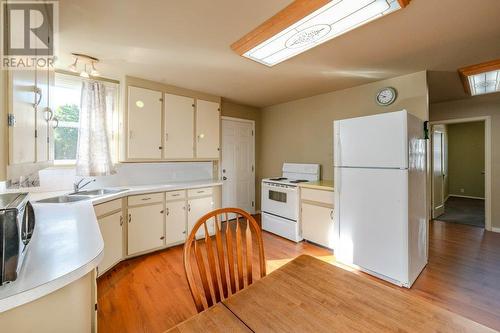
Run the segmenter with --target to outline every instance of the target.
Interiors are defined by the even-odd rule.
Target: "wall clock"
[[[377,104],[383,106],[387,106],[393,104],[397,97],[397,91],[395,88],[391,87],[387,87],[382,89],[378,92],[376,96],[376,100]]]

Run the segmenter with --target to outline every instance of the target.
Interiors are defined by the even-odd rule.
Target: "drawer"
[[[181,199],[185,199],[186,195],[186,194],[185,190],[180,190],[176,191],[166,192],[166,199],[167,201],[171,201]]]
[[[189,198],[205,196],[212,195],[213,191],[213,188],[209,187],[211,188],[204,188],[192,189],[188,190],[188,196]]]
[[[128,206],[147,204],[162,202],[163,202],[164,198],[164,193],[151,193],[149,194],[145,194],[130,196],[128,198]]]
[[[96,205],[94,208],[96,216],[99,217],[110,213],[122,209],[122,199],[119,199]]]
[[[301,199],[304,200],[308,200],[323,203],[328,204],[333,206],[334,200],[334,192],[332,191],[318,190],[305,188],[301,188]]]

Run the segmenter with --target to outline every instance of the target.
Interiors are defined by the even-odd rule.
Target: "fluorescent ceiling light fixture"
[[[491,93],[500,92],[500,59],[459,69],[459,73],[466,92],[472,96],[487,94]]]
[[[406,7],[411,0],[296,0],[290,5],[232,45],[232,49],[243,56],[268,66],[273,66],[303,52],[376,19]]]

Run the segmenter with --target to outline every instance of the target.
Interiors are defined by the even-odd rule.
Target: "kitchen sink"
[[[69,194],[69,196],[90,196],[94,197],[95,196],[100,196],[118,193],[121,192],[128,190],[126,189],[96,189],[94,190],[88,190],[76,192]]]
[[[65,195],[61,196],[53,197],[37,201],[39,203],[68,203],[82,201],[91,199],[91,196],[82,196],[84,195],[74,196]]]

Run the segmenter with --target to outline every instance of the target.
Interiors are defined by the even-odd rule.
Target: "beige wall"
[[[428,120],[428,96],[426,72],[424,71],[348,89],[319,95],[269,107],[263,108],[261,119],[262,123],[261,142],[266,143],[261,146],[260,167],[259,173],[261,177],[280,176],[283,162],[321,163],[323,179],[333,179],[333,124],[334,120],[407,109],[411,113],[424,120]],[[375,97],[378,90],[387,86],[394,86],[398,91],[398,98],[394,104],[388,107],[378,106],[375,101]]]
[[[499,147],[500,143],[500,94],[489,94],[491,95],[479,96],[462,100],[431,104],[430,107],[430,120],[434,121],[465,118],[484,116],[491,116],[491,154],[492,164],[491,179],[492,227],[496,228],[500,228],[500,206],[495,204],[500,200],[500,151]]]
[[[237,118],[246,119],[255,121],[255,159],[256,181],[256,192],[255,190],[256,198],[256,209],[259,210],[260,208],[260,179],[261,179],[259,171],[260,169],[260,162],[259,158],[261,153],[261,125],[261,111],[259,108],[233,103],[222,98],[222,103],[221,112],[222,116],[232,117]]]
[[[485,129],[484,122],[471,122],[467,123],[451,124],[447,126],[448,142],[448,186],[450,195],[459,195],[484,198],[485,190],[484,176],[483,173],[485,169],[485,148],[484,133]]]

